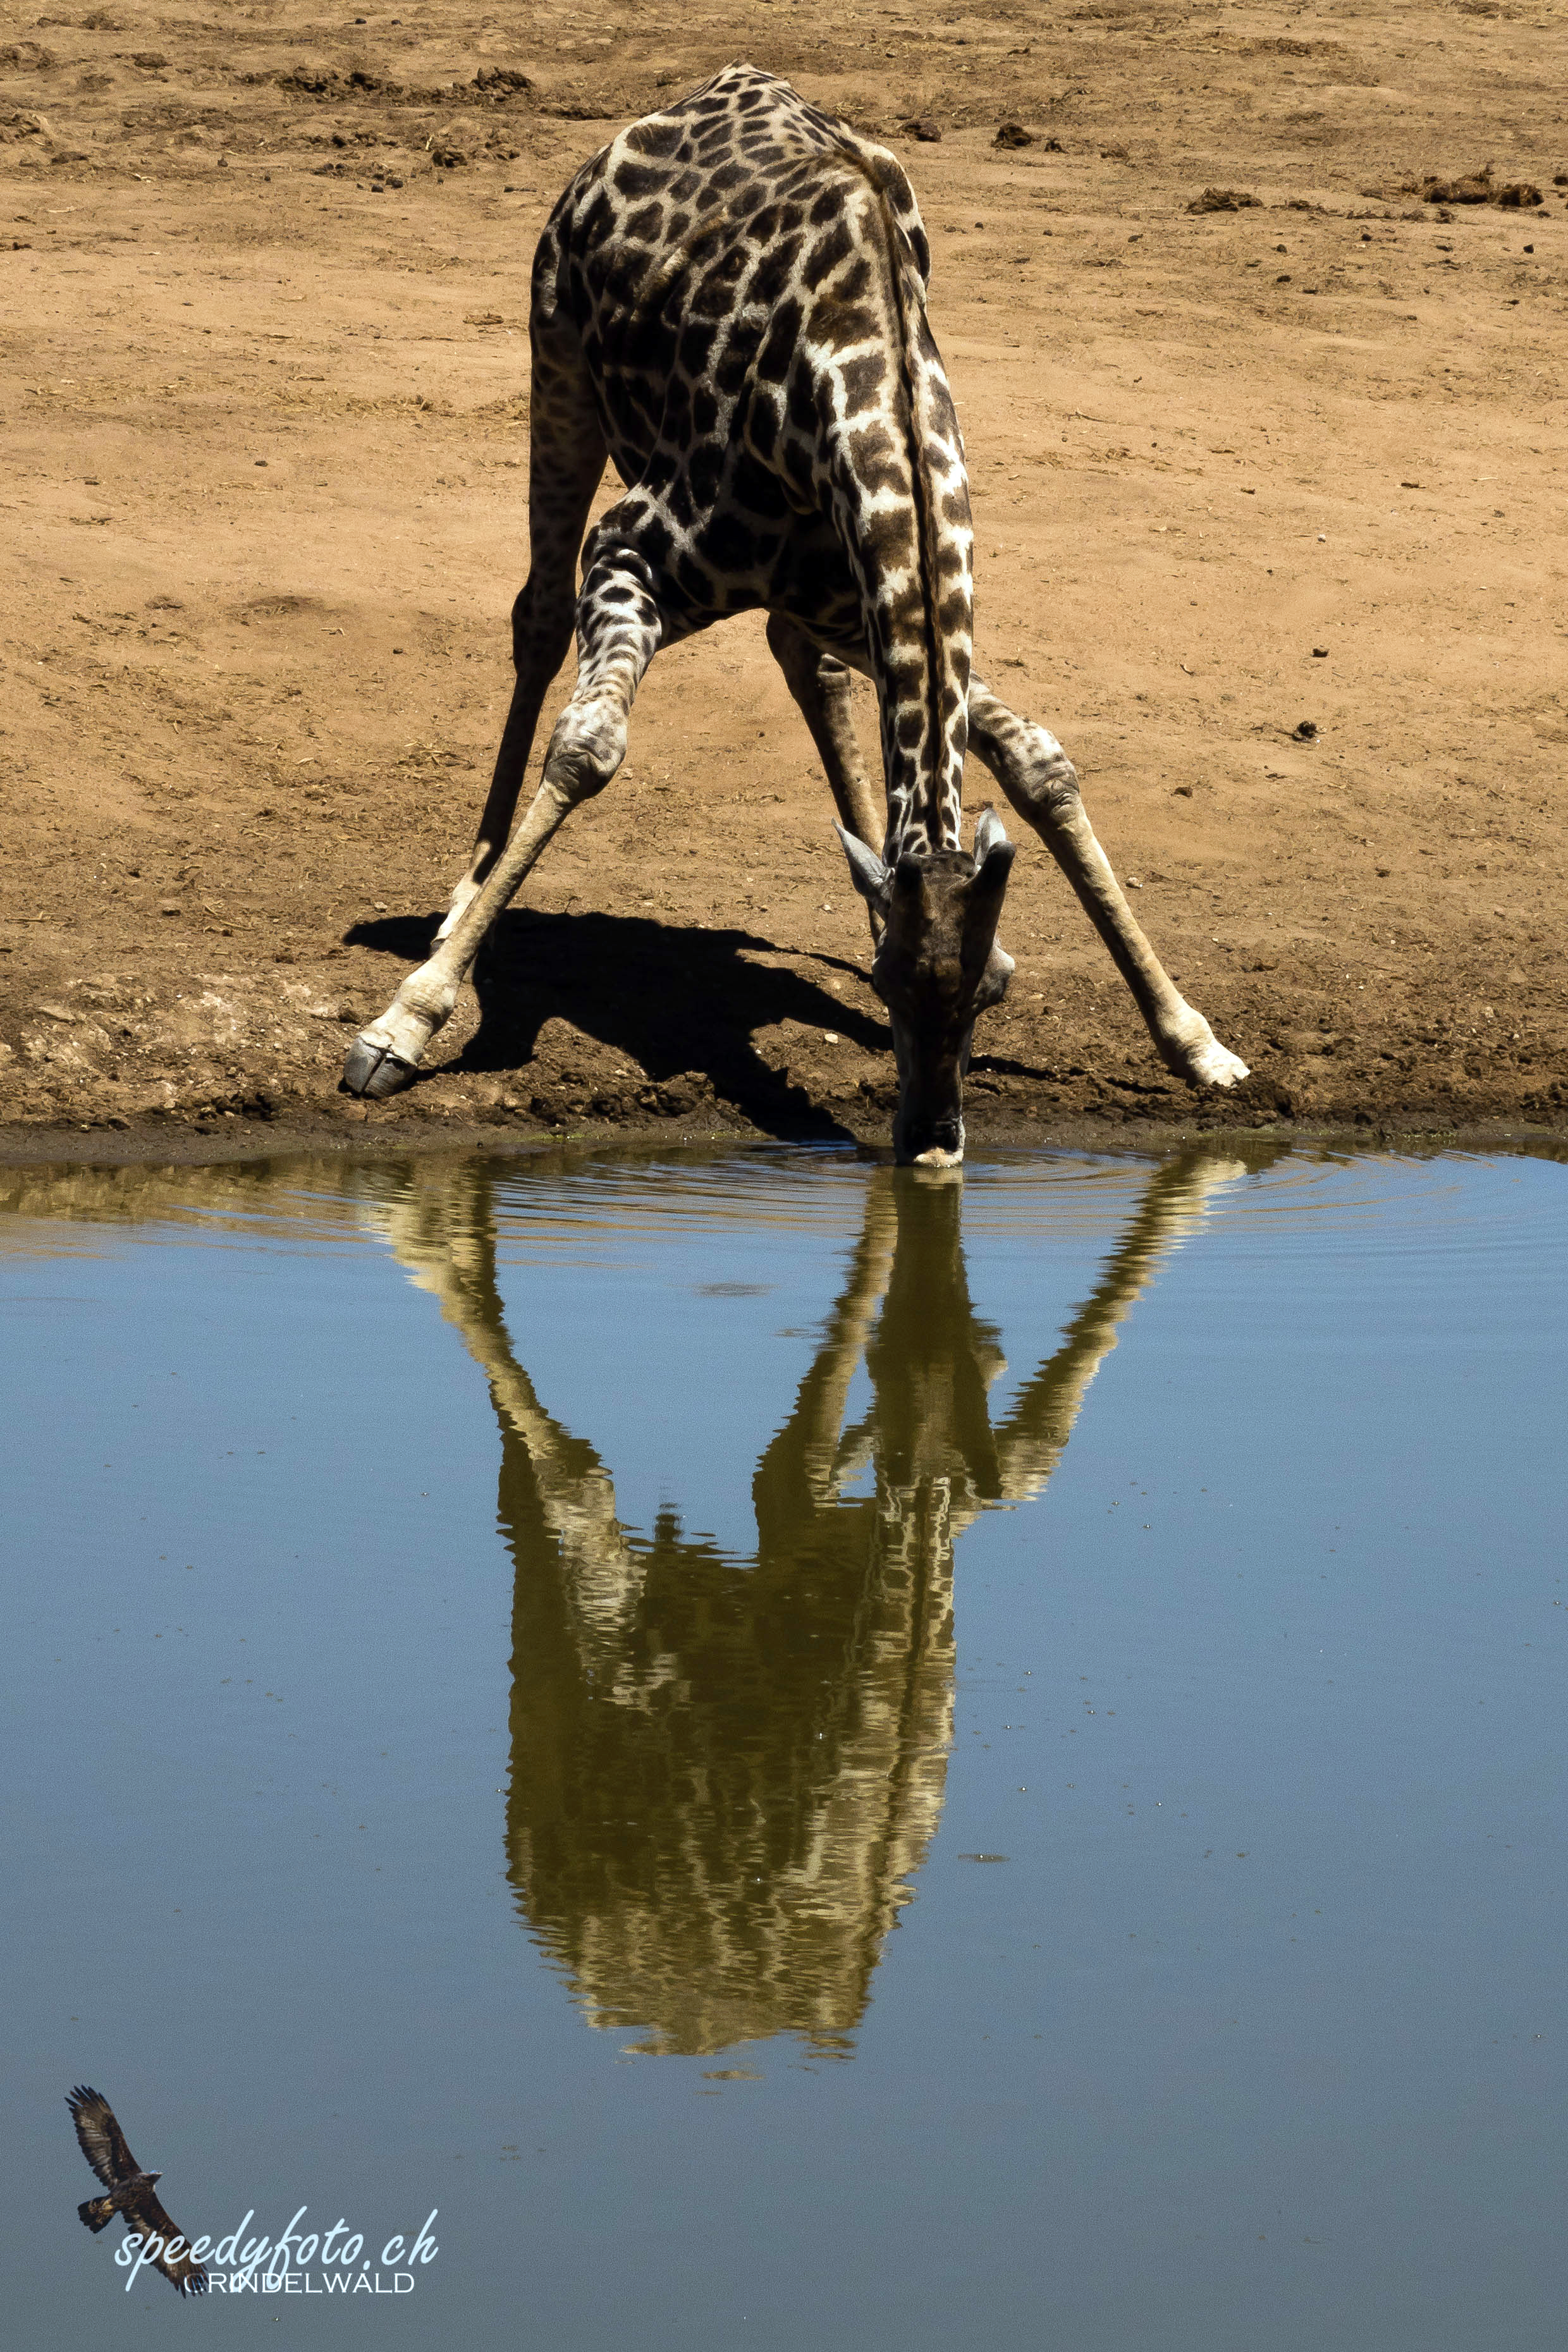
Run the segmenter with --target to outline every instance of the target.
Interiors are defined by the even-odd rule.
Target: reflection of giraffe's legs
[[[497,1227],[494,1177],[466,1160],[447,1169],[425,1164],[410,1184],[398,1188],[378,1218],[394,1255],[418,1287],[432,1294],[488,1380],[505,1443],[509,1430],[525,1455],[563,1594],[584,1641],[617,1633],[629,1616],[647,1566],[628,1543],[616,1516],[614,1480],[591,1446],[578,1440],[542,1407],[527,1371],[511,1350],[496,1271]]]
[[[857,1475],[874,1448],[874,1436],[864,1432],[840,1444],[850,1385],[862,1360],[891,1274],[898,1233],[895,1199],[886,1170],[874,1172],[867,1190],[864,1226],[842,1292],[825,1322],[822,1343],[798,1391],[795,1411],[773,1440],[758,1465],[752,1490],[762,1551],[782,1551],[800,1538],[816,1513],[837,1503],[842,1487]]]
[[[1129,1226],[1106,1257],[1092,1295],[1075,1311],[1053,1353],[1021,1388],[995,1435],[1003,1496],[1015,1502],[1037,1494],[1049,1478],[1068,1442],[1090,1382],[1117,1340],[1118,1329],[1132,1305],[1147,1288],[1163,1259],[1201,1222],[1215,1192],[1247,1174],[1247,1164],[1236,1158],[1193,1150],[1152,1170]]]
[[[1058,862],[1124,978],[1168,1068],[1192,1084],[1228,1087],[1247,1076],[1247,1066],[1216,1041],[1207,1021],[1182,998],[1138,925],[1083,810],[1075,769],[1048,730],[1009,711],[978,678],[971,678],[969,743],[997,780],[1015,808],[1035,828]]]
[[[348,1056],[344,1082],[355,1095],[390,1096],[411,1084],[426,1045],[448,1017],[481,941],[572,808],[607,785],[625,757],[631,699],[661,639],[663,622],[653,593],[651,566],[617,526],[618,510],[612,510],[590,538],[587,571],[578,605],[579,665],[576,687],[552,733],[540,789],[484,882],[459,909],[428,961],[405,978],[390,1008],[358,1036]]]

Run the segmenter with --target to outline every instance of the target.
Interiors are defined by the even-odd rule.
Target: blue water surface
[[[0,1403],[8,1857],[7,2335],[20,2345],[162,2342],[195,2325],[242,2341],[550,2347],[550,2352],[1059,2346],[1063,2352],[1546,2352],[1564,2310],[1564,1373],[1568,1367],[1568,1175],[1545,1158],[1341,1158],[1225,1148],[1170,1161],[997,1158],[939,1186],[837,1153],[280,1161],[268,1167],[0,1174]],[[62,2100],[77,2082],[101,2089],[187,2233],[349,2224],[363,2240],[352,2315],[318,2258],[275,2294],[215,2290],[196,2311],[76,2220],[92,2187]],[[435,2258],[405,2274],[381,2251],[434,2214]]]

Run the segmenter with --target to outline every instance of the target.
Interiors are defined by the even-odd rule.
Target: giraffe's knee
[[[817,687],[824,702],[831,710],[847,716],[854,709],[854,678],[848,668],[830,656],[823,655],[820,658],[817,672]]]
[[[1074,763],[1058,746],[1041,757],[1035,772],[1034,791],[1039,804],[1057,816],[1075,814],[1080,804],[1081,795],[1078,773]]]
[[[1027,743],[1020,756],[1008,762],[1001,777],[1009,799],[1021,814],[1037,825],[1053,828],[1075,817],[1082,804],[1077,768],[1053,739],[1037,730],[1042,740]]]
[[[614,777],[626,754],[627,730],[625,715],[599,705],[578,708],[569,705],[555,726],[545,763],[544,778],[572,806],[603,791]]]

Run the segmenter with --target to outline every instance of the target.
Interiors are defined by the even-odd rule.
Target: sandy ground
[[[660,657],[638,700],[626,769],[553,846],[419,1087],[369,1113],[335,1092],[344,1045],[423,950],[467,851],[509,688],[507,609],[526,569],[526,277],[537,228],[570,171],[624,120],[747,54],[905,154],[934,241],[932,314],[965,424],[979,532],[979,664],[1005,696],[1049,722],[1081,765],[1091,814],[1159,953],[1256,1076],[1234,1100],[1201,1105],[1163,1074],[1108,959],[1037,843],[1018,858],[1002,933],[1019,967],[1007,1005],[984,1021],[968,1101],[972,1133],[1023,1136],[1108,1122],[1553,1129],[1568,1124],[1562,908],[1568,733],[1563,378],[1568,227],[1563,0],[1318,7],[1004,5],[940,18],[911,5],[583,6],[317,18],[294,0],[178,16],[117,4],[42,16],[0,6],[0,495],[8,557],[0,583],[0,1108],[9,1151],[306,1131],[410,1136],[423,1128],[886,1134],[892,1066],[820,772],[752,620]],[[1540,207],[1423,203],[1421,180],[1491,168],[1541,191]],[[1206,187],[1257,201],[1194,212]]]

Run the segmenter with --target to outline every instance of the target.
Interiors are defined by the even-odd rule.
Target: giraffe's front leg
[[[551,776],[548,759],[544,780],[508,845],[504,867],[498,867],[489,885],[473,894],[438,940],[432,957],[405,978],[387,1010],[356,1036],[345,1059],[342,1086],[353,1096],[380,1100],[413,1086],[426,1048],[449,1018],[487,929],[584,793],[570,791]],[[515,878],[503,898],[496,897],[489,913],[479,911],[501,871],[515,869]]]
[[[773,614],[767,624],[767,640],[805,721],[823,764],[843,828],[876,853],[885,845],[887,824],[885,802],[880,804],[869,782],[854,725],[850,674],[847,666],[815,644],[798,625],[783,614]],[[883,927],[880,913],[868,902],[873,952],[879,942]]]
[[[630,702],[660,640],[662,623],[647,563],[632,550],[614,544],[595,550],[579,602],[579,673],[575,688],[553,731],[539,791],[483,884],[457,913],[428,961],[406,977],[386,1012],[357,1036],[345,1061],[343,1086],[353,1095],[382,1099],[411,1086],[427,1044],[449,1017],[482,940],[571,810],[610,782],[626,755]]]
[[[1084,811],[1074,768],[1048,730],[1009,711],[980,680],[971,678],[969,743],[998,781],[1015,808],[1030,823],[1057,859],[1131,989],[1161,1056],[1173,1073],[1194,1086],[1229,1087],[1248,1076],[1248,1066],[1216,1039],[1207,1021],[1180,994],[1142,931]]]

